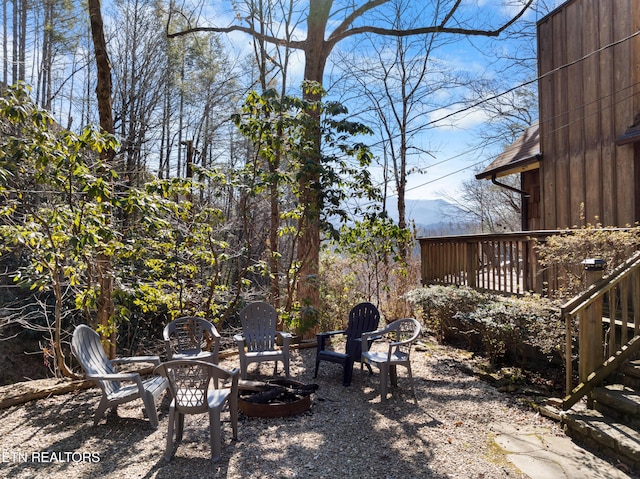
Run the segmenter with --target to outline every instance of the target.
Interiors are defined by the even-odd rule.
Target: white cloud
[[[427,122],[433,123],[432,127],[435,128],[451,130],[466,130],[474,128],[488,121],[489,118],[486,112],[478,109],[472,109],[464,111],[459,111],[462,109],[450,108],[441,108],[430,113],[427,117]]]

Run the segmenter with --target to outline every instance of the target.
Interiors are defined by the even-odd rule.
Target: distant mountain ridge
[[[473,222],[469,215],[457,206],[442,199],[411,199],[406,201],[406,213],[407,221],[413,221],[418,231],[419,235],[430,234],[438,235],[445,234],[458,234],[469,232],[473,225]],[[389,215],[394,221],[398,221],[398,215],[397,202],[392,201],[387,204],[387,211]]]

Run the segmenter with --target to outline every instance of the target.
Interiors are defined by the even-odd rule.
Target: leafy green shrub
[[[433,330],[439,341],[450,342],[464,338],[470,343],[467,345],[486,354],[494,365],[509,356],[523,363],[532,355],[542,355],[550,358],[562,353],[564,342],[564,327],[560,319],[558,309],[551,300],[537,296],[529,295],[522,297],[505,297],[479,292],[468,287],[446,286],[429,286],[416,289],[407,294],[407,300],[422,310],[424,323]]]
[[[406,294],[407,300],[422,311],[424,324],[434,332],[440,342],[450,342],[462,336],[466,337],[473,332],[473,327],[469,327],[469,323],[463,323],[457,315],[461,313],[469,313],[473,311],[481,304],[487,301],[487,295],[465,286],[448,286],[433,285],[413,290]]]
[[[521,297],[504,297],[494,296],[488,301],[481,304],[473,311],[455,315],[461,320],[479,333],[483,350],[488,356],[492,364],[496,364],[507,356],[511,356],[517,361],[524,364],[530,356],[540,353],[549,358],[553,358],[562,353],[562,347],[564,343],[564,326],[560,318],[559,311],[548,299],[532,295]]]

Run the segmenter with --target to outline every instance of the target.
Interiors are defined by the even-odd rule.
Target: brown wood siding
[[[602,189],[598,186],[602,179],[601,163],[600,159],[602,154],[601,125],[599,114],[601,107],[599,86],[601,82],[601,72],[598,56],[590,56],[584,60],[583,81],[584,107],[585,173],[585,193],[586,197],[585,204],[589,205],[591,216],[601,218],[603,214],[603,206]],[[583,11],[584,22],[584,31],[596,33],[583,35],[582,41],[585,52],[590,52],[598,49],[600,40],[600,29],[599,0],[590,0],[585,3]]]
[[[582,86],[585,73],[584,62],[578,60],[584,56],[582,36],[585,31],[585,24],[571,21],[572,18],[584,18],[583,9],[583,2],[577,2],[568,6],[565,22],[565,26],[567,30],[566,45],[567,54],[565,60],[569,65],[566,70],[567,96],[567,122],[566,135],[568,143],[567,149],[569,168],[567,176],[569,195],[570,200],[562,218],[563,223],[573,226],[579,224],[581,206],[585,201],[585,162],[584,155],[585,149],[584,140],[584,95]]]
[[[612,167],[615,146],[608,134],[611,130],[613,114],[613,99],[611,95],[613,88],[613,58],[610,49],[596,56],[599,58],[599,66],[601,74],[599,86],[600,102],[599,108],[600,112],[602,152],[599,159],[602,178],[601,184],[594,186],[601,189],[603,196],[602,221],[608,222],[614,215],[613,202],[611,196],[611,192],[615,191],[615,185]],[[614,37],[612,25],[613,15],[612,3],[599,2],[601,24],[599,29],[600,39],[598,47],[609,44],[613,41]]]
[[[630,39],[614,47],[614,67],[616,75],[614,79],[614,92],[615,110],[613,129],[611,133],[611,141],[615,142],[616,138],[623,134],[627,128],[633,124],[635,114],[633,106],[635,91],[634,85],[635,69],[632,63],[632,49],[633,43]],[[634,222],[635,217],[634,150],[631,144],[615,148],[615,162],[614,169],[616,177],[616,214],[613,225],[623,227]],[[620,0],[614,3],[614,16],[615,34],[620,29],[629,35],[639,29],[633,28],[632,19],[632,11],[637,8],[638,0]]]
[[[539,169],[536,169],[521,173],[521,184],[522,190],[528,193],[530,197],[526,198],[527,206],[526,210],[527,216],[525,219],[526,231],[539,230],[541,222],[540,219],[540,180]]]
[[[537,38],[538,44],[538,74],[540,78],[539,83],[539,115],[540,145],[542,156],[542,160],[540,168],[542,174],[544,174],[545,181],[541,183],[541,215],[543,225],[556,224],[555,211],[555,181],[553,173],[553,163],[548,157],[549,153],[544,154],[545,148],[548,153],[553,145],[553,133],[556,121],[553,116],[553,103],[552,95],[541,93],[552,91],[552,75],[542,76],[543,72],[548,72],[552,69],[553,61],[551,46],[553,36],[550,32],[550,22],[541,22],[538,26]]]
[[[636,176],[633,145],[616,146],[614,142],[634,121],[640,107],[638,80],[640,38],[636,37],[609,48],[604,48],[640,30],[640,3],[635,0],[575,0],[566,3],[538,23],[539,87],[541,143],[542,158],[540,187],[542,199],[540,229],[566,228],[587,223],[599,223],[609,226],[624,226],[637,221],[635,192]]]

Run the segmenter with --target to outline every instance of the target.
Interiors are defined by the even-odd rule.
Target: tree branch
[[[370,0],[347,16],[328,38],[327,42],[331,47],[343,39],[352,36],[365,33],[372,33],[380,35],[402,37],[435,33],[442,33],[466,35],[496,37],[523,16],[534,0],[528,0],[520,11],[506,23],[499,28],[494,30],[470,29],[454,27],[445,27],[446,23],[450,20],[460,4],[462,0],[457,0],[455,5],[451,9],[440,24],[424,27],[409,29],[391,29],[369,26],[347,29],[354,21],[368,11],[388,2],[390,0]],[[260,33],[252,28],[239,25],[232,25],[225,27],[191,27],[175,32],[170,32],[171,15],[169,15],[166,26],[166,38],[175,38],[198,32],[225,33],[242,32],[251,36],[256,39],[280,46],[284,46],[294,49],[304,50],[307,45],[307,41],[294,41]]]
[[[345,38],[356,35],[366,33],[373,33],[378,35],[402,37],[436,33],[445,33],[462,35],[479,36],[496,37],[520,18],[521,18],[534,1],[528,0],[525,6],[513,17],[499,28],[494,30],[472,29],[457,27],[446,27],[445,24],[451,17],[453,10],[457,9],[457,3],[452,9],[441,24],[423,27],[408,29],[391,29],[372,26],[364,26],[342,31],[341,33],[334,32],[330,37],[331,44],[334,44]],[[377,1],[384,3],[382,0]]]
[[[443,20],[439,26],[444,27],[453,16],[457,10],[462,0],[457,0],[456,4],[450,9],[448,13]]]
[[[371,0],[366,3],[354,11],[344,19],[341,23],[332,33],[328,38],[328,42],[334,44],[339,40],[334,40],[334,38],[343,38],[342,35],[347,32],[349,27],[355,20],[361,16],[366,12],[376,7],[385,4],[390,0]]]
[[[284,39],[260,33],[252,28],[239,25],[233,25],[226,27],[190,27],[184,30],[171,33],[167,23],[166,32],[167,38],[176,38],[199,32],[222,33],[242,32],[247,34],[258,40],[264,41],[279,46],[286,46],[293,49],[304,49],[306,42],[302,41],[296,41]]]

